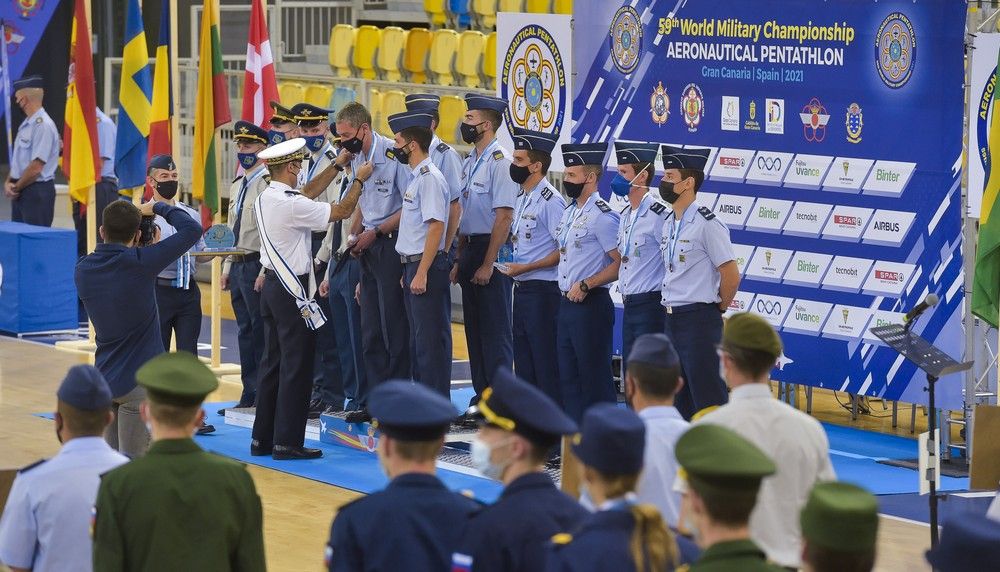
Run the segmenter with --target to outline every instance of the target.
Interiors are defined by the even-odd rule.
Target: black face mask
[[[407,143],[403,147],[393,148],[393,152],[396,159],[401,163],[405,165],[409,165],[410,152],[406,150]]]
[[[460,125],[461,136],[464,142],[468,144],[473,144],[481,138],[483,134],[477,130],[478,126],[482,124],[482,122],[478,124],[470,124],[463,122]]]
[[[178,189],[178,181],[174,180],[167,181],[160,181],[156,183],[156,191],[164,200],[172,200],[177,193]]]
[[[673,204],[681,195],[674,191],[675,183],[666,180],[662,180],[659,184],[659,193],[662,199],[669,204]]]
[[[562,187],[565,193],[569,198],[574,199],[580,197],[582,193],[586,183],[574,183],[566,181],[562,181]]]
[[[510,176],[513,181],[519,185],[524,183],[531,175],[529,168],[526,166],[518,166],[511,163],[509,170]]]
[[[352,139],[341,140],[341,146],[349,152],[353,154],[356,154],[362,151],[363,145],[363,140],[357,135],[361,132],[359,130]]]

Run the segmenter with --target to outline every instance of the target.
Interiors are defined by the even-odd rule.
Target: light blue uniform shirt
[[[196,270],[197,258],[186,254],[160,272],[157,277],[174,281],[176,287],[188,289],[193,281]],[[163,217],[155,215],[155,224],[159,227],[161,241],[176,233],[175,228],[168,223]],[[201,222],[201,215],[191,207],[177,200],[175,206],[184,211],[196,221]],[[203,236],[188,252],[197,252],[205,249],[205,244]]]
[[[559,248],[557,229],[566,207],[565,200],[544,177],[529,193],[522,192],[517,199],[511,231],[514,253],[514,263],[531,263],[540,260]],[[515,281],[536,280],[556,281],[558,276],[558,268],[553,266],[524,273],[514,278]]]
[[[96,110],[99,150],[100,156],[103,161],[101,172],[101,178],[117,179],[114,168],[116,166],[114,161],[117,129],[115,124],[99,107]]]
[[[618,248],[622,258],[618,281],[622,294],[629,295],[659,291],[662,285],[664,270],[663,256],[660,250],[665,218],[669,212],[666,206],[655,200],[651,194],[646,194],[635,211],[630,204],[622,210],[618,230]]]
[[[680,492],[674,488],[679,468],[675,455],[675,446],[681,435],[688,430],[689,425],[674,406],[652,406],[644,409],[638,413],[646,428],[643,469],[636,490],[638,502],[652,504],[658,508],[665,522],[675,529],[678,525],[680,506]]]
[[[566,208],[560,222],[557,232],[561,254],[558,269],[558,279],[560,290],[568,292],[573,284],[597,274],[613,261],[606,253],[617,248],[617,232],[619,217],[595,192],[590,196],[585,204],[578,206],[576,200]]]
[[[475,149],[466,157],[463,167],[465,182],[462,198],[463,215],[459,228],[459,234],[465,236],[491,233],[495,219],[495,208],[514,208],[520,186],[511,179],[510,174],[511,155],[495,140],[486,147],[482,156],[478,156]]]
[[[299,188],[301,188],[326,169],[333,161],[327,156],[327,152],[334,153],[334,159],[336,156],[332,143],[326,142],[319,152],[310,154],[308,161],[303,163],[303,168],[299,173],[305,173],[305,177]],[[328,187],[321,192],[318,196],[312,199],[318,202],[323,202],[330,203],[335,201],[339,195],[339,184],[331,183]]]
[[[396,250],[400,255],[409,256],[423,253],[430,221],[440,221],[447,227],[450,191],[443,175],[428,156],[412,170],[412,177],[403,196],[403,204]],[[442,232],[438,250],[444,250],[445,233]]]
[[[449,202],[461,198],[463,183],[465,175],[463,170],[462,159],[457,151],[434,135],[430,146],[429,155],[430,159],[443,175],[450,193]]]
[[[728,227],[708,209],[693,202],[684,212],[679,222],[672,212],[664,223],[661,249],[666,269],[662,286],[661,304],[666,307],[698,303],[720,303],[719,289],[721,277],[717,267],[735,259]]]
[[[55,457],[20,472],[13,483],[0,523],[0,562],[13,567],[31,569],[35,572],[76,570],[90,570],[92,559],[91,529],[93,510],[102,474],[128,462],[128,458],[112,449],[101,437],[80,437],[66,442]]]
[[[44,109],[41,108],[23,122],[18,129],[15,139],[10,175],[11,179],[19,179],[32,160],[38,159],[45,163],[36,182],[52,181],[57,166],[60,149],[60,139],[58,131],[54,123]]]
[[[351,162],[352,172],[356,173],[365,161],[371,160],[373,164],[373,172],[364,184],[359,203],[361,210],[364,229],[371,229],[383,222],[400,209],[402,202],[402,195],[408,184],[410,176],[410,168],[398,162],[393,153],[394,141],[373,132],[371,147],[368,154],[360,151]]]

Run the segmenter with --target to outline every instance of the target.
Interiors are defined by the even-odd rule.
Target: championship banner
[[[573,46],[577,77],[573,109],[573,141],[616,140],[651,141],[712,151],[697,204],[711,208],[729,227],[743,281],[729,312],[750,311],[762,315],[781,332],[785,348],[772,379],[907,402],[926,403],[924,375],[868,332],[870,327],[898,322],[931,291],[940,295],[941,303],[922,317],[913,329],[956,358],[964,355],[961,194],[965,4],[905,0],[804,2],[793,0],[747,0],[726,5],[725,15],[709,0],[638,0],[629,4],[576,2]],[[963,405],[961,376],[950,376],[938,384],[938,407],[957,409]],[[657,182],[663,165],[657,162]]]
[[[973,37],[973,50],[970,50],[969,78],[970,82],[968,144],[969,153],[968,158],[967,211],[969,217],[979,219],[983,193],[990,172],[989,142],[988,138],[992,117],[992,106],[997,80],[996,76],[998,57],[1000,53],[1000,33],[980,33]]]
[[[552,155],[551,172],[563,171],[563,162],[559,145],[571,142],[572,93],[572,40],[571,17],[566,15],[514,13],[499,13],[497,17],[497,95],[508,100],[508,108],[503,123],[509,128],[499,130],[498,137],[502,146],[509,150],[514,149],[509,126],[514,125],[527,129],[560,135]]]
[[[5,36],[7,51],[8,73],[11,83],[21,78],[51,19],[59,4],[59,0],[8,0],[2,13],[3,26],[0,31]],[[5,107],[0,106],[0,117],[4,114]]]

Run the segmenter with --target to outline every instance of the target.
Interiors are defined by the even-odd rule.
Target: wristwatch
[[[580,290],[584,293],[588,293],[590,289],[590,288],[585,281],[586,280],[581,280],[579,283]]]

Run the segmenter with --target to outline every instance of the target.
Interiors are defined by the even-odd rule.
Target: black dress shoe
[[[204,423],[196,430],[196,435],[205,435],[216,432],[216,428],[212,424]]]
[[[251,456],[263,456],[272,454],[273,447],[271,445],[267,445],[261,444],[257,439],[252,439],[250,446],[250,452]]]
[[[310,402],[308,411],[307,412],[307,419],[318,419],[320,415],[327,407],[325,403],[318,399],[315,399]]]
[[[360,423],[369,422],[373,419],[369,414],[366,408],[358,410],[349,412],[345,417],[345,421],[348,423]]]
[[[289,460],[312,459],[323,457],[320,449],[301,447],[276,445],[273,447],[272,458],[275,460]]]

